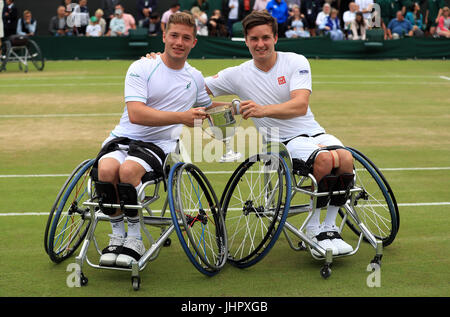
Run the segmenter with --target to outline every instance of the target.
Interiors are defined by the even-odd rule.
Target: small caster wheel
[[[298,248],[299,251],[303,251],[307,250],[307,248],[303,242],[298,242],[298,246],[299,250]]]
[[[86,286],[88,283],[88,278],[83,275],[85,274],[81,273],[80,276],[80,286]]]
[[[169,247],[171,244],[171,239],[169,238],[167,238],[164,242],[163,246],[165,247]]]
[[[131,278],[132,280],[132,286],[135,291],[139,290],[140,288],[141,280],[139,276],[135,276]]]
[[[332,271],[331,270],[330,266],[329,265],[325,265],[321,268],[320,273],[320,275],[325,279],[326,279],[330,276]]]

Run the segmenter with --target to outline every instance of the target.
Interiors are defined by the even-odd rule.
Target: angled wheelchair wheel
[[[249,158],[239,165],[229,180],[221,199],[221,205],[224,212],[228,236],[228,261],[232,264],[242,268],[251,266],[260,261],[272,248],[281,232],[287,216],[290,205],[291,191],[291,179],[285,162],[279,155],[271,154],[258,154]]]
[[[384,246],[390,245],[394,240],[397,234],[399,227],[399,216],[398,207],[393,192],[386,179],[376,166],[365,156],[360,152],[351,148],[347,148],[352,154],[354,158],[354,166],[356,178],[356,186],[362,188],[363,192],[357,193],[353,208],[361,221],[377,239],[382,241]],[[347,219],[346,223],[352,231],[359,235],[360,231],[353,220]],[[339,214],[343,216],[344,212],[340,209]]]
[[[40,48],[39,47],[36,43],[36,42],[32,40],[28,40],[27,48],[28,50],[29,56],[32,61],[32,62],[37,70],[41,71],[44,69],[45,63],[43,55]]]
[[[169,204],[172,218],[177,235],[184,250],[192,264],[202,273],[209,276],[216,275],[226,263],[227,247],[227,240],[225,224],[219,202],[208,180],[202,172],[194,165],[186,163],[177,163],[171,169],[169,174],[168,185]]]
[[[68,178],[58,194],[52,208],[47,222],[44,239],[45,249],[51,260],[56,263],[61,262],[72,255],[82,242],[86,235],[90,225],[90,220],[85,219],[85,214],[89,212],[89,208],[81,206],[83,202],[89,199],[87,189],[89,176],[94,160],[86,160],[76,167]]]

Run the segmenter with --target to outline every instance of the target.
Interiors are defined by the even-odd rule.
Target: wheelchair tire
[[[66,181],[59,192],[51,210],[46,226],[44,240],[45,249],[50,258],[53,262],[58,263],[63,261],[74,253],[84,239],[88,231],[90,224],[90,220],[85,219],[84,214],[90,210],[87,208],[81,209],[82,202],[89,198],[87,192],[87,185],[89,176],[94,160],[86,160],[76,167]]]
[[[42,53],[41,50],[34,40],[29,39],[28,42],[27,46],[30,56],[30,58],[35,67],[38,71],[42,71],[43,70],[45,65],[45,61]]]
[[[221,205],[224,213],[228,235],[228,260],[232,265],[242,268],[251,266],[263,259],[274,245],[282,230],[289,210],[291,195],[291,178],[285,162],[278,154],[257,154],[243,161],[230,178],[221,197]]]
[[[227,259],[227,239],[224,219],[219,202],[208,180],[197,166],[187,163],[177,163],[171,169],[169,174],[168,183],[169,206],[173,223],[178,237],[183,249],[194,266],[202,273],[208,276],[212,276],[218,273],[225,264]]]
[[[3,43],[2,41],[2,46],[0,52],[0,72],[2,71],[6,71],[6,64],[7,64],[11,48],[11,44],[10,41],[4,41]]]
[[[399,216],[398,207],[393,192],[386,179],[375,165],[365,156],[360,152],[351,148],[347,148],[352,154],[355,160],[354,164],[356,176],[356,186],[364,189],[362,193],[358,193],[353,207],[361,221],[375,237],[383,242],[383,246],[388,246],[393,242],[397,234],[399,227]],[[353,232],[359,236],[361,232],[353,220],[347,219],[346,223]],[[340,208],[339,213],[343,218],[344,212]]]

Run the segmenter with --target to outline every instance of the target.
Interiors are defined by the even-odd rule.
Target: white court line
[[[450,81],[450,77],[443,76],[439,76],[439,78],[444,79]]]
[[[39,114],[19,115],[0,115],[0,118],[51,118],[70,117],[93,117],[114,116],[119,116],[123,114],[121,113],[92,113],[88,114]]]
[[[450,205],[450,202],[421,202],[419,203],[398,203],[397,205],[400,207],[414,207],[433,206],[446,206]],[[9,212],[0,212],[0,217],[21,216],[48,216],[50,212],[13,212],[7,213]],[[161,210],[152,210],[153,213],[161,213]]]
[[[61,177],[67,177],[71,174],[9,174],[0,175],[0,178],[30,178]],[[450,167],[412,167],[410,168],[378,168],[382,171],[417,171],[438,170],[450,170]],[[204,174],[231,174],[235,171],[228,171],[222,170],[224,171],[205,171]],[[249,171],[252,173],[260,173],[257,171]]]

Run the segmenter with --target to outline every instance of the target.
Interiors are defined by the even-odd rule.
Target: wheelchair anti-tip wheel
[[[351,148],[347,148],[352,154],[354,158],[354,166],[356,178],[356,187],[363,188],[362,192],[356,194],[353,208],[361,221],[377,239],[383,241],[383,246],[387,246],[393,242],[399,229],[399,216],[398,207],[392,190],[384,176],[376,166],[364,155],[360,152]],[[350,229],[359,236],[360,232],[358,228],[351,219],[347,218],[346,222]],[[344,212],[340,210],[340,215],[343,216]]]
[[[202,273],[209,276],[216,275],[226,263],[227,255],[227,238],[225,224],[219,202],[213,190],[211,185],[203,173],[194,165],[187,163],[178,163],[171,168],[168,180],[168,197],[172,220],[177,234],[183,249],[194,266]]]
[[[281,232],[289,210],[291,194],[291,179],[285,161],[277,154],[257,154],[247,159],[238,167],[230,178],[226,186],[221,199],[221,205],[224,213],[228,235],[228,246],[229,250],[228,261],[235,266],[245,268],[255,264],[263,258],[272,248]]]
[[[88,208],[83,207],[82,203],[88,199],[87,187],[89,176],[94,160],[86,160],[76,167],[72,173],[67,179],[57,196],[52,208],[47,222],[44,239],[45,249],[51,260],[56,263],[61,262],[72,255],[82,242],[87,234],[90,224],[90,220],[85,219],[84,214],[88,212]]]

